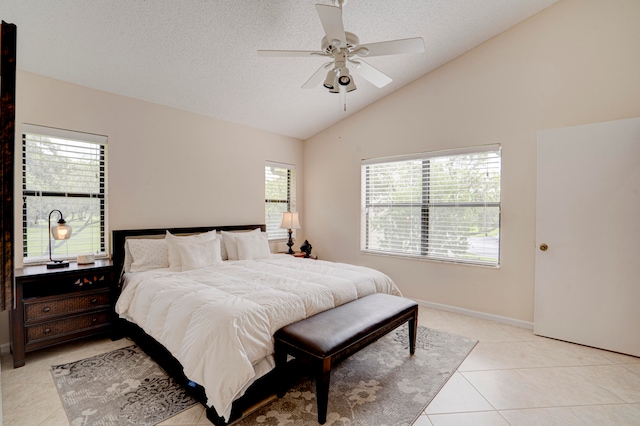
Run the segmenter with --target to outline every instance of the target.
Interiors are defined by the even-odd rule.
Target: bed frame
[[[172,377],[186,389],[189,393],[206,407],[206,395],[203,387],[192,382],[184,375],[182,366],[179,362],[164,346],[148,335],[137,325],[120,318],[116,323],[114,333],[114,340],[124,337],[129,337],[167,372]],[[116,276],[121,277],[124,264],[124,243],[129,238],[161,238],[168,231],[175,235],[188,235],[211,231],[215,229],[219,231],[236,231],[251,230],[259,228],[264,232],[266,228],[266,224],[254,225],[217,226],[199,227],[116,230],[112,231],[112,257]],[[277,389],[273,371],[258,380],[247,390],[243,396],[235,401],[232,408],[230,419],[226,423],[213,407],[207,407],[206,412],[207,418],[217,426],[225,425],[241,418],[244,412],[275,394]],[[118,282],[119,289],[122,282]]]

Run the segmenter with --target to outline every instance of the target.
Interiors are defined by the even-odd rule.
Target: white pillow
[[[225,244],[224,243],[223,238],[221,234],[217,234],[217,238],[219,239],[220,243],[221,253],[221,257],[223,261],[226,260],[228,260],[228,255]]]
[[[127,239],[125,246],[130,251],[132,263],[129,267],[129,272],[139,272],[169,267],[168,248],[165,239]]]
[[[236,239],[238,255],[239,260],[247,260],[267,258],[271,256],[271,252],[269,246],[267,234],[262,232],[260,233],[252,233],[248,236]]]
[[[129,248],[128,241],[125,241],[124,249],[125,253],[123,269],[124,269],[124,272],[130,272],[131,265],[133,260],[132,259],[131,253]]]
[[[261,228],[257,228],[253,230],[248,232],[231,232],[221,231],[221,233],[228,256],[228,260],[239,260],[236,239],[250,236],[261,232]]]
[[[220,248],[221,239],[215,238],[207,241],[198,241],[194,240],[180,241],[177,243],[177,247],[182,263],[182,271],[186,271],[223,264],[222,263]]]
[[[204,242],[213,240],[218,238],[215,230],[195,235],[183,236],[177,236],[172,234],[168,231],[166,231],[165,240],[168,246],[168,252],[169,268],[176,270],[181,270],[182,266],[182,263],[179,251],[177,246],[178,242]]]

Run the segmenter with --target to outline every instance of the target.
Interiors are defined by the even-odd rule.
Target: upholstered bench
[[[288,355],[310,365],[316,384],[316,394],[319,424],[324,424],[326,420],[330,376],[330,372],[333,365],[368,345],[406,322],[409,323],[409,332],[410,354],[414,354],[417,326],[418,304],[410,299],[386,294],[377,293],[364,297],[281,328],[275,334],[275,349],[276,373],[284,371]],[[278,390],[278,396],[282,397],[286,391],[286,387]]]

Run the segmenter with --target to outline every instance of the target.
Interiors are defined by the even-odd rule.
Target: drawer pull
[[[44,333],[48,334],[49,332],[50,334],[51,330],[50,328],[46,328],[44,331]]]
[[[92,303],[90,304],[96,304],[97,302],[97,298],[92,298],[90,302]]]
[[[42,311],[46,313],[51,311],[51,307],[47,307],[49,306],[45,307],[44,307]]]

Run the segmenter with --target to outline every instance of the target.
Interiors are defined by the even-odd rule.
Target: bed
[[[401,294],[389,276],[373,269],[351,265],[270,253],[264,225],[131,230],[113,231],[113,259],[120,276],[121,292],[115,307],[123,334],[131,335],[137,343],[179,381],[194,388],[196,397],[207,406],[207,417],[215,424],[224,424],[239,417],[247,407],[273,392],[273,334],[282,327],[373,293]]]

